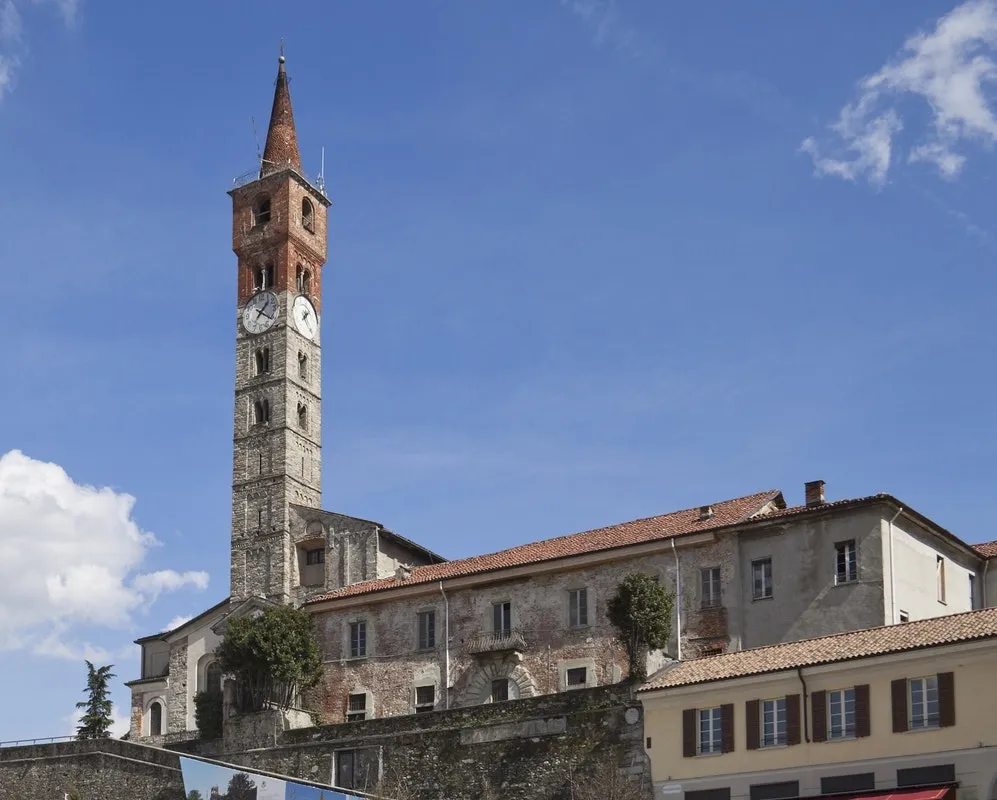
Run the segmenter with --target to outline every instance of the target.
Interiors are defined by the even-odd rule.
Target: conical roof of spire
[[[297,140],[284,57],[281,52],[272,109],[260,173],[261,177],[290,167],[301,173],[301,162]]]

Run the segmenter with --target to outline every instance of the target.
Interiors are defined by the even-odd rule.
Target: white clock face
[[[251,298],[243,309],[242,320],[245,330],[251,334],[259,334],[269,329],[275,322],[279,313],[279,307],[276,296],[272,292],[264,291],[258,293]]]
[[[310,340],[314,338],[318,330],[318,321],[316,312],[310,301],[306,297],[298,295],[294,300],[291,313],[296,328],[301,335]]]

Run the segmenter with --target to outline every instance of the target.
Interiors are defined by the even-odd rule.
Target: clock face
[[[275,322],[279,313],[277,298],[272,292],[264,291],[256,294],[249,300],[243,310],[242,319],[243,325],[246,331],[251,334],[259,334],[269,329]]]
[[[312,304],[306,297],[299,295],[294,300],[291,313],[296,328],[301,335],[310,340],[314,338],[318,330],[318,321],[316,312]]]

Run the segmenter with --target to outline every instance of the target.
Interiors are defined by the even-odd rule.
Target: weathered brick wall
[[[109,738],[98,742],[69,742],[21,747],[0,748],[0,800],[25,800],[29,798],[61,798],[75,785],[83,800],[183,800],[184,794],[178,756],[173,753]]]
[[[164,722],[167,732],[187,730],[187,677],[188,673],[187,664],[187,638],[185,637],[172,643],[170,652],[169,681],[167,687],[167,701],[166,718]]]
[[[462,800],[480,795],[485,786],[501,792],[503,800],[566,800],[570,781],[578,783],[608,759],[651,795],[648,762],[643,747],[643,712],[626,687],[614,686],[475,707],[282,732],[277,738],[278,746],[272,746],[272,724],[241,726],[247,733],[240,742],[226,736],[224,754],[218,742],[185,742],[176,749],[281,774],[322,782],[333,782],[336,752],[358,748],[378,748],[384,777],[404,782],[409,797],[430,800]],[[253,739],[253,728],[263,732]]]

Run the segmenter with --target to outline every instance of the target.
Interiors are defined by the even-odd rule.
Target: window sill
[[[369,657],[367,654],[362,656],[348,656],[343,660],[349,663],[356,662],[362,662],[366,661]]]
[[[855,742],[858,737],[854,734],[851,735],[835,737],[828,736],[823,743]]]
[[[752,602],[769,601],[774,599],[774,595],[767,595],[769,596],[752,597]]]
[[[776,750],[785,749],[791,746],[786,743],[780,743],[776,744],[769,744],[771,745],[760,744],[758,750]]]
[[[841,581],[836,579],[834,585],[836,587],[841,587],[854,585],[859,583],[858,579],[858,578]]]
[[[698,752],[695,757],[698,758],[710,758],[719,756],[724,755],[723,751],[710,752],[706,753]]]
[[[909,726],[907,730],[903,733],[920,733],[937,731],[941,729],[941,725],[937,724],[915,727]]]

